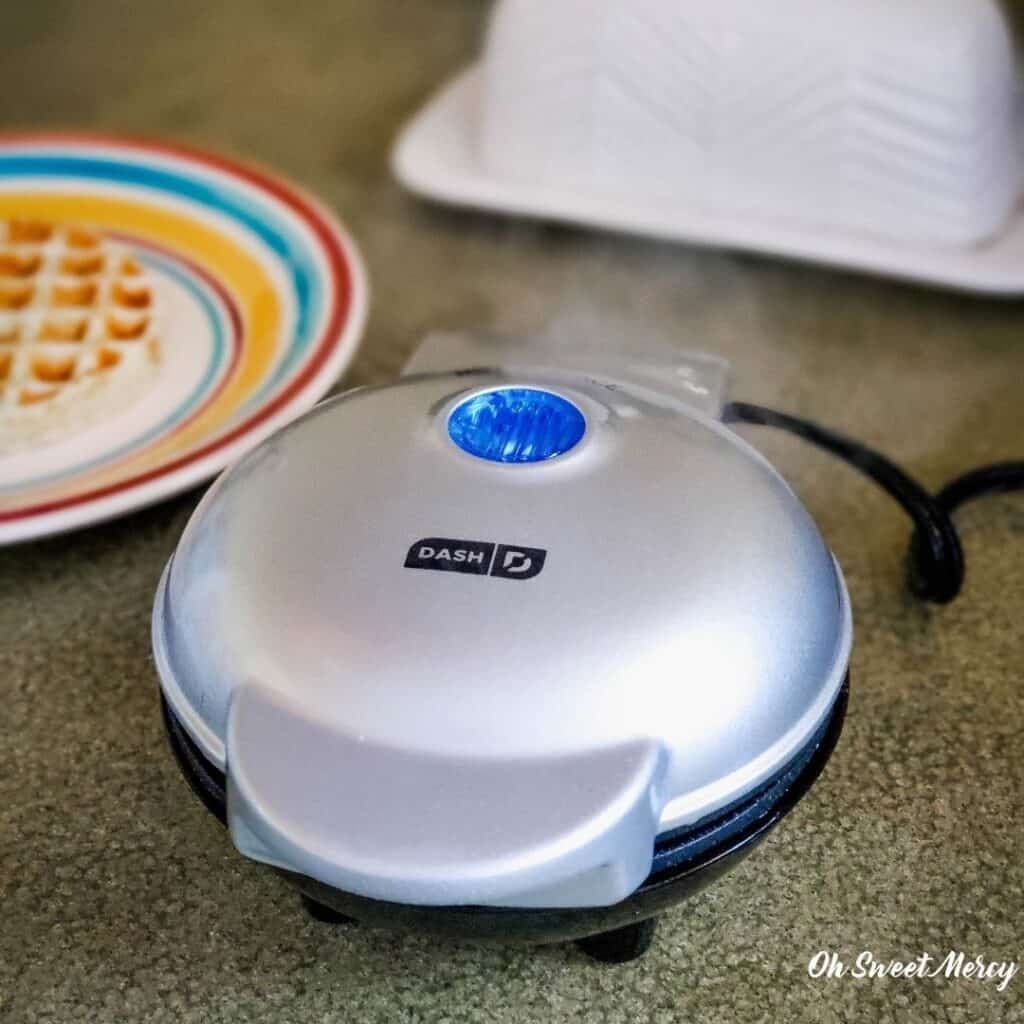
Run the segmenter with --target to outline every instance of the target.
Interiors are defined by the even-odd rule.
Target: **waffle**
[[[139,397],[147,381],[154,379],[161,348],[157,339],[159,306],[152,278],[127,247],[92,229],[24,220],[0,221],[0,452],[18,450],[74,432],[124,408]]]

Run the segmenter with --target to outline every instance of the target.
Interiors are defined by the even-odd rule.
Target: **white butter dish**
[[[747,249],[988,293],[1024,294],[1024,233],[1021,96],[1010,30],[995,0],[791,0],[781,7],[750,0],[558,0],[502,0],[495,9],[481,62],[456,77],[405,129],[394,151],[394,171],[406,186],[430,199],[658,236],[698,244]]]

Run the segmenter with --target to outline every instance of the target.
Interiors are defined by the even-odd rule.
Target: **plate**
[[[477,161],[474,138],[481,105],[482,76],[480,66],[472,66],[446,85],[404,129],[395,147],[392,162],[395,175],[408,189],[424,197],[463,206],[600,227],[700,245],[760,252],[967,291],[1010,297],[1024,294],[1024,207],[1018,206],[1009,224],[990,242],[964,247],[926,243],[902,243],[866,234],[846,233],[795,220],[758,218],[747,214],[730,214],[635,193],[619,194],[591,193],[570,187],[554,188],[525,181],[494,178]]]
[[[348,234],[316,201],[275,177],[218,156],[160,142],[65,134],[59,135],[0,135],[0,220],[75,225],[97,234],[141,274],[154,295],[155,369],[128,397],[68,430],[51,430],[28,446],[0,442],[0,543],[12,543],[85,526],[146,506],[205,481],[320,399],[353,358],[364,325],[369,297],[360,254]],[[0,430],[15,438],[13,428],[0,417]]]

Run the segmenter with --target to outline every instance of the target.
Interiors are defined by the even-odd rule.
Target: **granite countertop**
[[[836,755],[812,793],[752,857],[724,881],[664,917],[652,952],[633,966],[596,967],[570,945],[537,949],[477,947],[310,921],[287,883],[241,858],[181,781],[162,738],[147,627],[156,579],[199,495],[199,490],[106,526],[0,551],[0,1020],[5,1021],[521,1021],[988,1021],[1024,1019],[1024,977],[998,993],[993,982],[809,979],[807,961],[819,949],[903,959],[955,950],[1001,960],[1023,957],[1024,875],[1020,844],[1024,774],[1024,706],[1020,675],[1024,645],[1024,498],[989,498],[959,515],[970,568],[965,593],[951,608],[926,608],[905,593],[902,571],[909,524],[893,504],[847,468],[790,440],[745,428],[802,495],[846,570],[857,622],[850,718]],[[344,218],[363,247],[375,296],[364,344],[344,384],[389,381],[427,329],[482,326],[516,333],[556,323],[608,345],[635,346],[649,340],[708,349],[733,361],[737,396],[816,417],[879,446],[933,487],[976,463],[1024,455],[1024,312],[1019,304],[979,300],[780,262],[429,207],[404,194],[388,175],[388,149],[398,127],[445,77],[474,54],[487,5],[478,0],[111,3],[38,0],[0,10],[0,129],[65,126],[165,135],[271,165],[318,193]]]

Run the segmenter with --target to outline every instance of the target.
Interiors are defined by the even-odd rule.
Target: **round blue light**
[[[494,462],[518,464],[544,461],[569,451],[581,440],[586,428],[584,416],[575,405],[556,394],[532,388],[506,388],[476,395],[468,399],[454,409],[448,420],[448,433],[454,443],[469,454]]]

